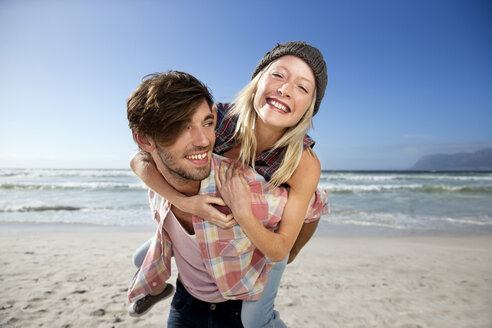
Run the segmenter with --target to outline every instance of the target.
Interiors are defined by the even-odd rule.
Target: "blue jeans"
[[[242,301],[232,300],[219,303],[210,303],[202,301],[189,294],[178,279],[176,282],[176,291],[173,298],[167,324],[167,328],[226,328],[243,327],[241,323],[241,309]]]
[[[140,268],[146,256],[148,250],[153,239],[154,238],[150,238],[150,239],[136,249],[133,255],[133,261],[134,265],[138,268]]]
[[[269,274],[268,279],[261,297],[258,301],[243,301],[241,319],[241,320],[245,328],[286,328],[286,326],[280,318],[278,312],[274,310],[274,301],[276,297],[282,275],[286,266],[288,257],[284,261],[275,263]]]
[[[244,301],[242,307],[241,320],[245,328],[255,328],[259,327],[270,328],[286,328],[286,326],[280,318],[278,312],[274,308],[274,303],[278,290],[281,278],[285,269],[288,257],[284,261],[275,263],[275,264],[269,274],[268,279],[261,297],[258,301]],[[151,238],[136,250],[133,255],[133,261],[136,267],[140,267],[145,257],[152,240]]]

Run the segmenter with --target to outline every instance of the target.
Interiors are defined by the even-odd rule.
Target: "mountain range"
[[[469,152],[450,154],[437,154],[422,156],[409,170],[423,170],[456,171],[492,171],[492,148],[486,148],[488,149],[483,149],[473,152]]]

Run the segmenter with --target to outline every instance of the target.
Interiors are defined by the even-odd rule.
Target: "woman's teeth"
[[[288,111],[287,107],[280,103],[274,100],[272,100],[270,99],[269,103],[278,109],[282,110],[283,112],[287,113]]]

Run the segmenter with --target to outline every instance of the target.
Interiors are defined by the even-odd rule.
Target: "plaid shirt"
[[[200,248],[203,261],[208,272],[215,281],[218,289],[225,299],[255,300],[259,299],[266,283],[269,271],[273,265],[249,240],[239,225],[229,229],[223,229],[194,215],[192,220],[197,242]],[[171,264],[172,248],[171,239],[163,227],[162,219],[166,218],[171,206],[169,202],[150,190],[149,199],[154,218],[159,224],[160,228],[156,232],[148,252],[142,265],[135,275],[129,287],[128,298],[131,303],[150,293],[152,289],[165,283],[171,275]],[[266,227],[271,230],[275,230],[281,218],[288,197],[286,188],[273,188],[267,185],[263,177],[250,169],[245,171],[245,177],[251,190],[252,204],[252,210],[257,219]],[[222,160],[227,168],[233,161],[213,154],[212,167],[209,177],[201,182],[200,194],[219,196],[216,189],[214,177],[216,169]],[[327,193],[319,192],[311,199],[307,213],[308,222],[315,220],[328,212]]]
[[[236,127],[236,119],[232,117],[226,117],[227,112],[231,109],[230,104],[216,103],[217,113],[217,122],[215,131],[216,133],[216,141],[214,147],[214,152],[220,155],[222,155],[233,147],[237,140],[237,139],[232,138]],[[260,174],[269,182],[273,174],[279,167],[284,156],[285,148],[278,148],[274,150],[265,152],[255,158],[255,170]],[[314,148],[315,141],[306,134],[304,137],[304,149],[308,147]]]

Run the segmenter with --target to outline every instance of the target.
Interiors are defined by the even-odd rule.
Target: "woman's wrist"
[[[176,195],[176,197],[173,203],[174,207],[175,206],[182,211],[187,212],[189,212],[187,206],[189,203],[188,197],[181,194],[180,195]]]
[[[251,209],[250,207],[249,210],[236,210],[231,209],[233,215],[237,222],[242,226],[249,224],[250,225],[255,223],[253,222],[258,222]]]

